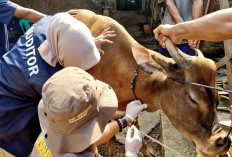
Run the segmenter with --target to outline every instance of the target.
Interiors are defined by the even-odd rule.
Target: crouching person
[[[100,156],[97,152],[97,145],[105,142],[127,125],[131,124],[132,120],[138,116],[138,115],[147,105],[138,101],[134,101],[128,104],[125,116],[116,121],[108,123],[109,121],[114,115],[118,106],[117,98],[112,88],[108,85],[100,81],[95,79],[85,71],[75,67],[68,67],[54,74],[44,85],[42,91],[42,99],[39,104],[38,109],[39,119],[42,132],[36,141],[31,156],[34,157],[52,156],[59,157],[93,157]]]
[[[103,54],[101,47],[102,44],[111,43],[108,39],[108,37],[114,37],[113,31],[109,31],[109,28],[105,29],[102,34],[95,38],[93,38],[87,26],[66,13],[58,13],[52,17],[50,16],[46,16],[32,26],[18,41],[12,50],[3,55],[0,60],[0,147],[11,154],[17,157],[25,157],[29,155],[38,136],[41,132],[37,113],[38,104],[41,98],[42,88],[45,82],[55,73],[65,67],[74,66],[87,70],[96,65],[101,60],[100,50]]]

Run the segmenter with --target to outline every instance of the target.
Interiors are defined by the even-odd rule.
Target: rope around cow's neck
[[[136,95],[135,90],[135,84],[136,78],[138,74],[138,66],[140,65],[136,65],[136,68],[134,72],[134,77],[132,81],[131,82],[131,87],[130,87],[133,92],[133,94],[136,100],[139,100]]]

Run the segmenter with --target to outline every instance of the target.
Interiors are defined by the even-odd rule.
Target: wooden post
[[[229,53],[231,54],[224,56],[219,62],[218,61],[216,65],[217,71],[219,69],[229,61],[232,57],[232,53]]]
[[[152,13],[150,23],[150,37],[152,37],[152,35],[153,29],[152,31],[154,17],[155,7],[155,1],[157,0],[152,0]]]
[[[215,4],[215,0],[208,0],[209,2],[208,9],[206,13],[205,11],[205,15],[213,12],[213,11]]]
[[[213,12],[215,4],[215,0],[208,0],[207,3],[204,15],[206,15]],[[204,47],[205,41],[200,41],[199,40],[198,47],[202,52]]]
[[[156,23],[158,20],[159,11],[158,10],[158,0],[155,0],[155,16],[154,19]]]
[[[232,90],[232,60],[231,58],[229,59],[228,60],[226,64],[227,73],[228,87],[229,90]],[[232,40],[225,40],[224,43],[225,57],[229,56],[227,57],[229,57],[232,52]],[[220,5],[220,9],[224,9],[229,8],[229,1],[227,0],[219,0]],[[231,106],[232,104],[232,94],[229,94],[230,104],[231,108],[232,106]],[[231,112],[230,118],[232,121],[232,109]]]
[[[209,7],[211,0],[208,0],[207,3],[204,15],[206,15],[208,12]]]

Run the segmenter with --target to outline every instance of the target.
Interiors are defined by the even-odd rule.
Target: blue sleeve
[[[0,0],[0,22],[6,24],[8,24],[14,14],[15,11],[17,7],[17,4],[14,3],[7,0]]]

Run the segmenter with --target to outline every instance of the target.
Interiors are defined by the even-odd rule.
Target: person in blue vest
[[[15,46],[0,59],[0,147],[10,153],[18,157],[24,157],[28,156],[32,149],[33,145],[41,130],[39,125],[37,111],[37,107],[40,100],[41,99],[42,87],[47,80],[55,73],[65,67],[74,66],[86,70],[97,64],[100,60],[100,55],[99,51],[103,53],[100,45],[107,43],[109,44],[114,43],[108,39],[115,37],[114,31],[109,31],[110,28],[105,29],[102,34],[96,38],[92,37],[91,33],[85,24],[77,20],[68,13],[59,13],[53,16],[46,16],[36,23],[22,36],[19,39]]]
[[[14,3],[7,0],[0,0],[0,59],[2,55],[9,51],[9,46],[7,30],[7,25],[13,16],[14,16],[35,22],[36,22],[46,15],[32,9],[22,7]]]

